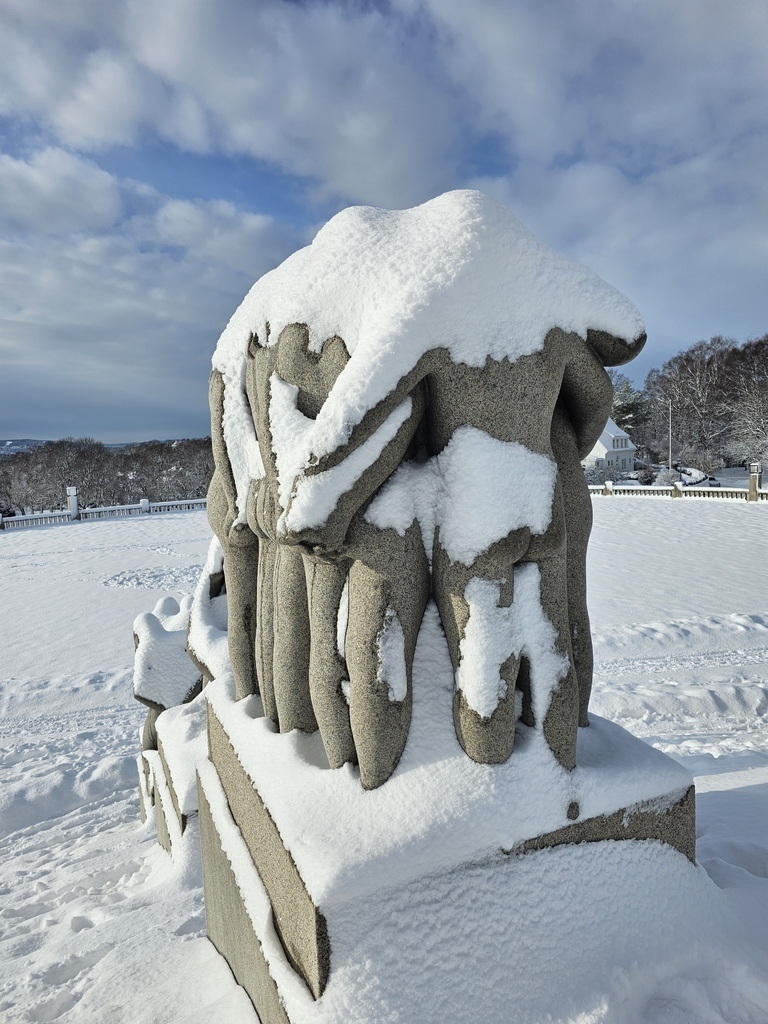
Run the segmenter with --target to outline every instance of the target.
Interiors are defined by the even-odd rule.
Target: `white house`
[[[585,469],[595,468],[623,472],[628,472],[634,469],[635,447],[627,433],[616,425],[613,420],[609,418],[603,431],[589,455],[581,462]]]

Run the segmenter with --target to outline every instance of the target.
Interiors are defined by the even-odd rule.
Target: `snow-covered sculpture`
[[[157,834],[173,847],[191,810],[189,768],[195,769],[207,932],[266,1022],[502,1019],[514,1003],[503,947],[525,918],[526,893],[545,894],[538,912],[555,939],[579,930],[564,918],[558,879],[592,872],[588,844],[646,855],[695,859],[695,801],[690,776],[679,764],[588,710],[593,662],[584,575],[592,505],[579,460],[602,430],[612,399],[605,368],[629,360],[646,338],[640,316],[628,301],[594,274],[537,242],[505,208],[476,192],[454,192],[406,212],[350,209],[333,218],[309,245],[255,284],[223,333],[214,356],[210,391],[216,468],[207,509],[215,533],[192,605],[186,647],[207,684],[200,699],[158,719],[158,749],[141,755],[151,770],[140,778],[145,806],[156,788]],[[424,924],[417,940],[403,946],[403,910]],[[482,916],[460,908],[490,907]]]
[[[517,721],[541,730],[556,760],[567,770],[575,765],[577,727],[586,724],[592,663],[583,571],[591,511],[578,459],[591,449],[610,411],[611,385],[603,366],[627,362],[645,343],[643,321],[629,301],[587,269],[540,244],[506,209],[478,192],[452,192],[415,209],[395,212],[353,207],[330,220],[313,242],[256,283],[222,335],[214,357],[212,412],[216,467],[208,514],[225,551],[231,659],[239,696],[260,689],[265,713],[284,731],[319,728],[331,767],[357,760],[364,788],[376,788],[392,774],[405,745],[410,720],[412,660],[423,612],[431,592],[437,602],[455,674],[454,721],[459,742],[475,761],[501,764],[512,752]]]

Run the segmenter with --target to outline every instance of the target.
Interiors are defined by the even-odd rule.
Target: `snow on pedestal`
[[[183,598],[180,604],[170,596],[160,599],[152,613],[141,614],[134,620],[134,697],[150,709],[141,735],[142,751],[137,760],[141,816],[144,821],[154,805],[159,842],[169,851],[184,833],[189,815],[197,813],[196,763],[206,755],[205,728],[205,704],[199,699],[201,671],[188,655],[187,640],[192,607],[196,605],[196,622],[201,616],[202,593],[195,601],[191,595]],[[213,653],[216,648],[212,625],[205,634]],[[215,549],[209,557],[206,570],[216,563]],[[205,572],[198,590],[204,590],[209,576]]]
[[[632,865],[649,858],[684,879],[694,857],[692,780],[686,769],[617,726],[593,715],[590,727],[579,731],[578,767],[567,773],[556,763],[540,734],[521,725],[514,754],[505,765],[480,765],[467,758],[455,738],[451,713],[451,666],[435,607],[430,605],[422,628],[414,664],[414,714],[408,742],[398,767],[385,785],[367,793],[354,766],[329,770],[318,735],[280,734],[262,714],[258,696],[235,702],[232,678],[217,679],[206,688],[211,762],[199,769],[202,847],[209,934],[251,996],[265,1022],[378,1022],[397,1006],[396,1020],[437,1020],[447,993],[420,991],[418,973],[441,975],[441,963],[473,954],[464,937],[474,935],[484,962],[463,969],[478,974],[471,990],[453,992],[460,1010],[441,1020],[503,1022],[522,985],[511,971],[504,943],[525,945],[527,924],[520,919],[520,887],[536,886],[542,914],[553,928],[573,915],[557,905],[563,870],[578,873],[587,890],[593,883],[596,863],[612,872],[612,840],[623,839],[632,852],[616,855],[629,872],[623,883],[633,886]],[[419,953],[424,962],[417,971],[405,952],[422,929],[430,945]],[[426,924],[407,912],[409,893],[416,906],[425,899],[436,919]],[[564,846],[573,850],[550,863],[544,849]],[[242,902],[236,928],[231,907],[235,893]],[[371,1000],[360,990],[364,982],[379,994]],[[456,921],[449,904],[455,900],[464,908]],[[571,937],[550,935],[553,948]],[[540,922],[535,929],[537,942],[544,941]],[[360,951],[382,958],[370,964]]]

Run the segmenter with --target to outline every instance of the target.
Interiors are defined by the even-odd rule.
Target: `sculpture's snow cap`
[[[475,190],[449,192],[411,210],[391,211],[356,206],[340,212],[321,229],[311,245],[295,253],[254,285],[220,337],[212,363],[230,382],[243,381],[248,336],[255,331],[260,343],[275,343],[286,324],[305,323],[310,330],[310,348],[318,352],[326,338],[341,335],[352,356],[316,421],[313,451],[319,457],[343,444],[364,413],[387,395],[427,350],[444,345],[456,361],[479,367],[487,357],[514,359],[541,349],[548,331],[555,326],[585,336],[590,327],[632,342],[645,332],[641,316],[628,299],[583,265],[553,251],[537,239],[503,205]],[[233,434],[241,429],[234,407],[231,423],[225,413],[225,433]]]

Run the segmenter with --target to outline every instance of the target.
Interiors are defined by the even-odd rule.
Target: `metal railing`
[[[0,530],[15,529],[27,527],[55,525],[77,521],[117,518],[149,514],[196,510],[206,510],[207,498],[162,502],[150,502],[145,499],[141,503],[134,505],[114,506],[98,508],[79,508],[77,516],[73,518],[69,511],[46,512],[23,516],[0,517]]]

